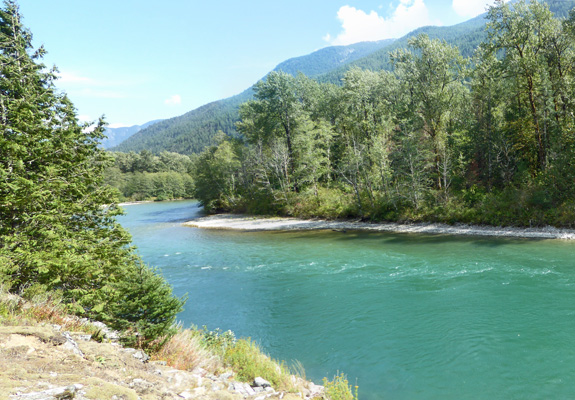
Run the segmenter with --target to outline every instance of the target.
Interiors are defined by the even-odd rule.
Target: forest
[[[566,18],[556,18],[546,3],[520,1],[512,5],[499,1],[488,10],[485,36],[471,57],[464,57],[458,47],[422,34],[411,37],[406,49],[397,49],[389,54],[390,71],[373,71],[356,68],[347,71],[341,85],[317,82],[305,76],[274,72],[256,85],[254,99],[240,106],[239,138],[220,137],[218,144],[207,149],[194,161],[193,172],[196,198],[209,210],[291,215],[303,217],[358,218],[364,220],[435,221],[501,225],[538,226],[547,224],[572,228],[575,220],[575,173],[573,166],[575,151],[575,84],[575,12],[571,11]]]
[[[158,201],[188,198],[193,198],[193,180],[191,176],[193,162],[191,157],[177,153],[163,151],[158,155],[154,155],[149,151],[143,150],[139,153],[131,152],[127,153],[115,152],[111,153],[115,162],[104,171],[104,179],[107,184],[117,189],[120,195],[120,200],[140,201],[153,199]]]

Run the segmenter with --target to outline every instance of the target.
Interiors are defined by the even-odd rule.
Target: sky
[[[103,115],[111,127],[139,125],[152,120],[175,117],[210,102],[238,94],[255,83],[280,63],[290,58],[305,55],[328,46],[401,37],[417,27],[428,25],[453,25],[471,18],[485,11],[487,0],[292,0],[255,0],[251,1],[223,0],[18,0],[24,24],[32,32],[34,47],[43,45],[48,52],[43,61],[48,67],[56,66],[59,71],[58,88],[66,92],[74,104],[82,121],[94,121]]]

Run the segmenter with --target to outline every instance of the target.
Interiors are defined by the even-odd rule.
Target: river
[[[186,326],[195,325],[234,331],[236,335],[255,339],[272,357],[287,361],[298,360],[304,365],[308,378],[319,384],[324,376],[332,377],[339,371],[345,372],[352,384],[359,384],[359,399],[575,399],[575,242],[569,241],[354,232],[242,232],[203,230],[180,225],[202,213],[194,201],[132,204],[120,221],[130,232],[141,256],[148,263],[159,268],[179,296],[188,293],[188,301],[179,318]]]

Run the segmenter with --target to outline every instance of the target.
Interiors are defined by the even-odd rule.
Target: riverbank
[[[254,371],[257,367],[267,363],[274,371],[282,367],[252,345],[252,359],[246,359],[246,364],[235,369],[223,363],[220,356],[202,343],[196,331],[182,330],[165,343],[160,351],[149,356],[141,350],[123,347],[119,342],[120,333],[113,331],[103,324],[67,315],[59,304],[47,301],[31,302],[3,291],[0,286],[0,356],[5,367],[0,370],[0,398],[16,400],[47,400],[68,399],[89,400],[136,399],[149,400],[156,399],[241,400],[245,399],[262,400],[269,399],[300,400],[324,398],[324,387],[284,371],[283,380],[287,382],[287,386],[275,385],[259,376],[246,381],[245,370]],[[238,345],[246,342],[238,339]],[[211,335],[212,340],[219,337]]]
[[[196,219],[184,223],[185,226],[207,229],[254,231],[281,231],[314,230],[361,231],[370,231],[402,233],[436,234],[457,235],[524,238],[575,240],[575,230],[553,228],[555,227],[528,228],[480,226],[462,224],[450,225],[438,223],[414,223],[410,224],[394,223],[375,223],[356,221],[307,220],[294,218],[250,216],[238,214],[217,214]]]

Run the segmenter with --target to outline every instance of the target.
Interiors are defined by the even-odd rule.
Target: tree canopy
[[[72,311],[138,333],[140,339],[151,340],[157,336],[156,326],[169,327],[182,306],[182,301],[173,297],[167,283],[154,273],[149,273],[131,247],[129,234],[117,223],[115,216],[121,213],[114,190],[103,184],[103,173],[112,160],[98,145],[103,135],[104,120],[92,125],[79,123],[74,107],[66,95],[57,91],[54,85],[56,69],[48,69],[40,62],[45,52],[43,48],[33,50],[31,33],[23,26],[16,1],[8,0],[0,11],[0,276],[13,292],[55,291],[60,293]],[[140,308],[162,307],[164,314],[147,319],[134,310],[133,304],[139,302]],[[159,283],[149,292],[132,293],[132,289],[159,279]],[[155,299],[148,304],[143,301],[150,297]],[[131,304],[125,303],[129,296]]]
[[[228,207],[259,212],[275,212],[300,216],[359,217],[366,219],[415,220],[521,225],[551,224],[572,227],[574,219],[575,177],[573,170],[575,111],[575,70],[575,10],[566,18],[556,18],[546,3],[520,0],[512,3],[498,2],[487,12],[487,23],[481,42],[472,57],[465,57],[457,46],[424,34],[415,35],[408,39],[406,48],[389,53],[390,70],[372,71],[354,67],[346,72],[341,85],[321,84],[303,76],[294,77],[275,72],[256,85],[256,99],[241,106],[238,129],[245,140],[246,146],[226,146],[226,152],[235,149],[234,164],[228,164],[227,180],[234,179],[233,193],[227,188],[226,197],[235,199]],[[197,196],[202,201],[202,182],[197,182]],[[214,184],[210,189],[210,198],[219,198]],[[214,166],[196,164],[201,173]],[[217,148],[212,148],[210,154],[218,154]]]

